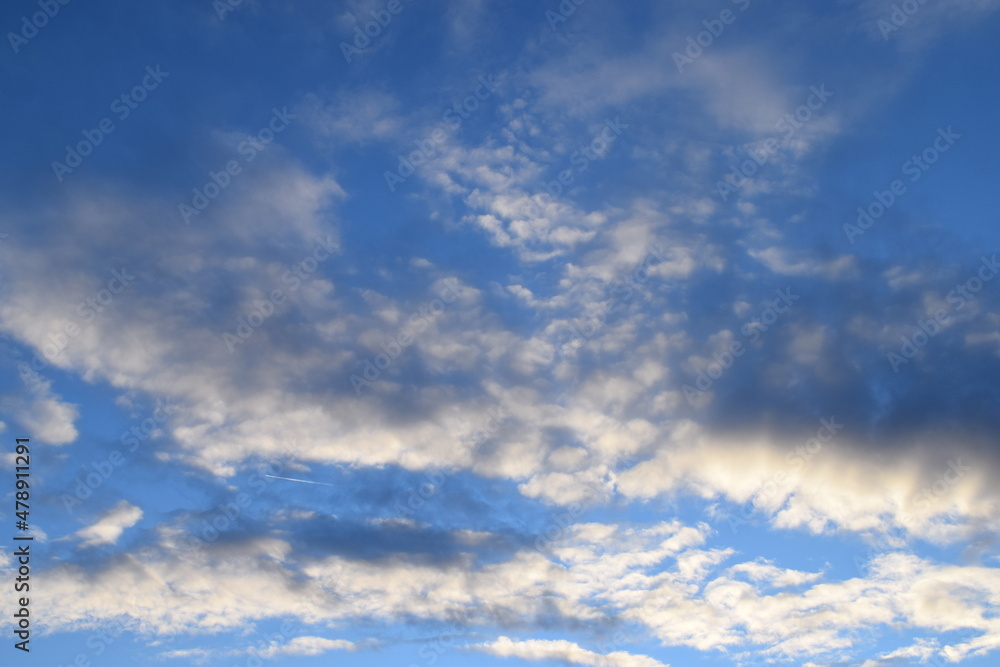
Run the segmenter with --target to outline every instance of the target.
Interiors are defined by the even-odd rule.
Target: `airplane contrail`
[[[331,486],[335,485],[320,482],[290,478],[271,475],[263,475],[266,477],[270,477],[275,479],[279,479],[304,483],[320,485]]]

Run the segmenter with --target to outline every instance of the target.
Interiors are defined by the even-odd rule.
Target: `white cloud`
[[[79,417],[79,406],[65,402],[51,390],[51,382],[32,372],[28,377],[28,389],[20,395],[9,395],[0,399],[0,408],[9,413],[19,422],[31,440],[54,445],[63,445],[73,443],[79,435],[74,423]]]
[[[125,530],[135,525],[143,516],[143,511],[122,499],[115,507],[103,514],[99,521],[92,525],[80,530],[75,535],[81,539],[81,547],[89,547],[107,545],[114,545]]]
[[[818,533],[842,529],[882,536],[898,531],[943,544],[973,537],[979,530],[997,530],[1000,499],[989,484],[990,473],[969,465],[975,454],[963,456],[958,446],[947,461],[935,453],[933,442],[910,442],[909,462],[894,461],[864,450],[853,433],[842,431],[826,444],[818,440],[816,431],[803,432],[800,441],[746,433],[739,438],[712,436],[692,421],[680,423],[655,455],[618,475],[617,490],[630,498],[649,498],[682,490],[707,498],[724,497],[740,505],[750,503],[754,510],[771,519],[774,526],[785,529],[802,528]],[[728,523],[735,529],[746,524],[750,516],[734,514]]]
[[[996,568],[942,566],[901,552],[913,536],[948,545],[1000,529],[1000,501],[990,460],[975,459],[953,484],[936,442],[910,439],[887,455],[862,433],[848,433],[805,456],[809,436],[747,429],[722,434],[709,428],[725,388],[692,409],[679,392],[685,374],[737,339],[715,312],[754,314],[742,284],[712,304],[718,286],[755,280],[740,270],[748,254],[771,274],[831,282],[858,279],[864,268],[854,256],[818,256],[782,245],[785,228],[760,200],[738,202],[738,215],[712,197],[710,171],[740,150],[731,144],[773,135],[776,120],[804,101],[797,60],[762,48],[736,26],[683,75],[674,71],[670,51],[683,45],[685,25],[652,25],[655,39],[622,55],[586,45],[546,61],[530,75],[499,73],[521,97],[492,99],[503,125],[468,145],[452,133],[397,196],[426,205],[443,234],[478,233],[494,248],[500,297],[462,279],[463,293],[361,393],[348,382],[440,287],[446,252],[411,260],[387,241],[376,254],[391,256],[382,266],[357,247],[337,250],[321,272],[291,290],[281,277],[321,237],[338,237],[335,205],[348,195],[332,177],[311,172],[276,144],[187,227],[172,215],[176,203],[91,182],[14,221],[48,226],[43,248],[6,239],[0,250],[5,281],[0,330],[32,351],[40,349],[102,282],[111,256],[139,274],[143,289],[130,290],[86,326],[52,365],[129,395],[120,408],[144,395],[169,396],[177,405],[157,443],[156,458],[229,477],[255,458],[281,457],[303,476],[311,465],[421,469],[453,466],[502,481],[528,498],[559,505],[541,546],[477,562],[474,552],[493,536],[471,525],[450,535],[463,552],[440,564],[402,554],[377,562],[298,550],[289,533],[210,545],[196,554],[179,544],[176,527],[160,525],[161,541],[104,563],[52,565],[42,597],[54,628],[79,630],[126,612],[144,633],[220,632],[285,614],[322,626],[355,620],[443,622],[461,616],[474,626],[549,621],[555,632],[624,618],[642,624],[665,645],[731,652],[755,649],[777,659],[833,659],[881,626],[943,632],[969,628],[975,637],[943,647],[926,639],[884,654],[882,659],[977,656],[1000,645],[994,613],[1000,589]],[[714,503],[713,516],[740,530],[752,510],[773,529],[817,533],[851,532],[883,541],[861,558],[871,568],[842,580],[742,556],[707,527],[672,521],[645,527],[564,521],[568,503],[672,501],[693,495]],[[902,324],[880,324],[869,310],[842,331],[834,323],[782,322],[781,357],[760,357],[759,389],[822,399],[858,388],[825,364],[846,331],[869,341],[894,339]],[[321,149],[355,143],[412,145],[441,110],[405,107],[395,96],[375,87],[307,98],[298,108]],[[30,397],[7,397],[0,404],[34,439],[58,445],[76,441],[78,412],[41,379]],[[490,654],[604,667],[655,667],[657,660],[625,652],[595,653],[568,639],[500,639],[475,647]],[[825,108],[740,194],[789,193],[803,155],[848,124]],[[620,110],[631,128],[605,161],[554,198],[543,193],[578,148]],[[84,547],[114,544],[144,515],[125,500],[76,535]],[[948,13],[982,17],[997,1],[927,3],[901,40],[916,40]],[[473,45],[489,2],[453,2],[445,17],[458,47]],[[280,286],[286,301],[231,354],[221,337]],[[267,649],[273,657],[358,649],[352,642],[309,635]],[[339,21],[344,36],[383,2],[351,0]],[[497,405],[508,415],[483,447],[469,447],[470,437]],[[427,530],[425,522],[381,517],[370,522],[380,530]],[[667,258],[648,264],[642,281],[627,283],[654,243],[664,243]],[[903,297],[920,277],[897,268],[883,277]],[[998,326],[993,315],[965,343],[994,346]],[[633,184],[614,166],[629,160],[655,165]],[[319,519],[311,510],[291,509],[275,516],[303,523]],[[167,655],[202,659],[211,652],[189,648]],[[228,146],[245,135],[220,131],[214,136]],[[379,38],[375,50],[391,45],[395,28]],[[872,410],[872,432],[885,425]],[[882,12],[892,0],[866,3]],[[300,605],[303,587],[317,594]]]
[[[759,583],[766,583],[778,588],[792,587],[814,582],[821,577],[822,573],[809,573],[779,568],[769,562],[746,562],[729,568],[728,572],[732,574],[746,574],[751,581]]]
[[[900,648],[880,655],[878,659],[883,660],[917,659],[921,662],[926,662],[930,658],[937,653],[940,647],[937,639],[917,639],[915,643],[909,646]],[[873,663],[877,665],[881,663]]]
[[[763,264],[772,271],[780,275],[797,276],[815,276],[822,277],[828,280],[842,280],[857,277],[858,273],[857,261],[854,256],[846,255],[826,260],[808,256],[803,253],[794,253],[788,249],[776,247],[771,247],[759,251],[753,250],[749,251],[750,256]]]
[[[192,659],[202,662],[207,660],[224,656],[230,657],[248,655],[270,658],[281,656],[316,656],[335,650],[356,651],[359,647],[353,642],[341,639],[336,640],[315,636],[302,636],[296,637],[285,643],[280,643],[276,640],[271,642],[268,646],[261,648],[250,648],[226,650],[216,649],[203,649],[199,648],[175,650],[162,653],[160,657],[175,659]]]
[[[193,659],[200,662],[205,661],[213,657],[217,656],[219,652],[212,650],[194,648],[196,649],[180,649],[165,652],[159,655],[164,658],[175,659]]]
[[[690,527],[676,521],[646,526],[573,524],[571,519],[542,551],[524,550],[487,565],[477,565],[469,554],[445,564],[432,564],[401,556],[379,563],[333,556],[304,559],[285,542],[264,538],[190,548],[175,530],[161,529],[161,542],[84,572],[77,566],[63,564],[42,572],[48,582],[38,601],[51,610],[49,622],[53,628],[87,629],[125,612],[146,633],[215,632],[237,629],[264,618],[293,617],[307,624],[341,624],[360,618],[390,623],[406,619],[446,624],[461,616],[469,627],[491,627],[499,620],[549,618],[552,630],[607,622],[613,617],[641,628],[667,646],[686,646],[706,651],[751,650],[783,659],[823,659],[849,651],[864,633],[876,634],[880,627],[905,627],[926,632],[969,631],[968,640],[941,649],[943,656],[983,652],[1000,639],[1000,624],[989,611],[1000,599],[1000,569],[982,567],[939,565],[912,555],[889,553],[872,558],[866,575],[837,581],[759,561],[741,562],[719,569],[737,555],[730,549],[706,548],[711,535],[706,526]],[[618,652],[603,655],[586,652],[567,640],[530,640],[489,645],[493,649],[532,659],[566,658],[585,665],[644,665],[649,658]],[[310,636],[272,648],[275,655],[358,648],[345,641]]]
[[[335,640],[314,636],[301,636],[294,638],[286,644],[278,646],[272,646],[258,653],[263,656],[272,657],[283,655],[306,656],[313,656],[336,650],[354,651],[357,647],[353,642],[339,639]]]
[[[534,640],[516,641],[502,635],[495,641],[469,646],[468,648],[503,657],[513,657],[533,661],[556,661],[571,665],[580,665],[590,667],[669,667],[663,663],[645,656],[619,651],[605,655],[586,650],[572,642],[564,640]]]

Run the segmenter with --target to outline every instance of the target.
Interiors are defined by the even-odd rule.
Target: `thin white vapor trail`
[[[266,477],[270,477],[276,479],[280,479],[284,480],[300,482],[304,483],[321,485],[330,486],[334,486],[334,485],[326,483],[319,482],[292,478],[282,477],[271,475],[263,475]]]

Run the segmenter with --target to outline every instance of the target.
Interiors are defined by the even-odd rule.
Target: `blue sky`
[[[997,0],[636,2],[495,0],[189,1],[149,3],[16,0],[0,13],[6,149],[0,156],[0,434],[4,439],[3,525],[14,535],[14,438],[31,438],[31,653],[14,649],[12,584],[0,598],[5,653],[19,664],[168,665],[583,665],[593,667],[996,664],[1000,642],[998,387],[1000,336],[996,170],[1000,4]],[[0,540],[2,579],[14,583],[16,542]]]

